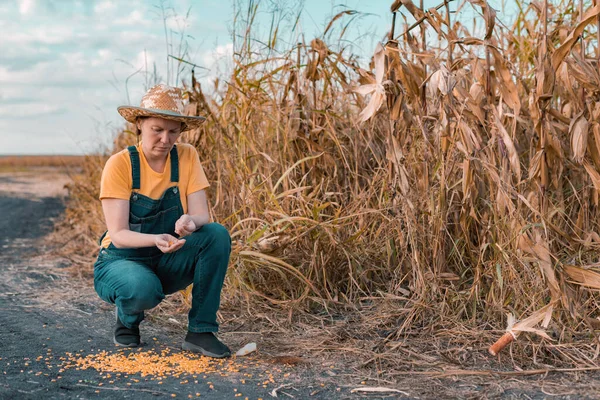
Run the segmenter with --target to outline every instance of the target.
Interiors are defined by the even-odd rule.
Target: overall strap
[[[135,146],[129,146],[128,149],[130,156],[132,168],[132,189],[140,189],[140,161],[139,154]]]
[[[178,154],[176,145],[175,144],[170,152],[171,166],[171,182],[176,182],[176,184],[179,180],[178,158]]]

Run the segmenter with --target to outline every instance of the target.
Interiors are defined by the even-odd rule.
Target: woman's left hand
[[[191,217],[187,214],[183,214],[176,222],[175,227],[175,231],[179,236],[180,238],[188,235],[196,231],[197,227],[195,223]]]

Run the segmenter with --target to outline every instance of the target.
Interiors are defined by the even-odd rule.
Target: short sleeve
[[[100,196],[100,200],[107,198],[112,198],[129,200],[131,193],[132,180],[131,175],[131,166],[126,154],[121,152],[110,157],[103,170],[101,179]]]
[[[190,171],[189,178],[187,194],[189,194],[205,189],[210,186],[207,178],[204,171],[199,159],[199,156],[196,150],[193,146],[189,146],[191,153]]]

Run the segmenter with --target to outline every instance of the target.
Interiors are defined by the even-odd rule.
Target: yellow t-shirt
[[[178,142],[177,147],[179,166],[179,183],[171,182],[171,162],[169,153],[163,173],[159,173],[153,170],[149,165],[142,150],[141,144],[137,145],[140,161],[140,186],[139,193],[157,201],[169,187],[178,185],[183,212],[187,214],[187,195],[207,188],[209,184],[199,159],[196,149],[191,145]],[[125,149],[109,157],[102,172],[100,194],[100,199],[111,198],[129,200],[132,192],[132,169],[129,151]],[[101,247],[106,248],[111,242],[108,232],[101,242]]]

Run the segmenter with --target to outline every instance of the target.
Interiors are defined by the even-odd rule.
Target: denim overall
[[[193,282],[191,309],[188,316],[188,331],[193,332],[216,332],[218,328],[216,316],[220,303],[220,295],[228,264],[231,247],[231,240],[226,228],[216,223],[209,223],[184,238],[186,241],[183,247],[174,253],[163,253],[156,247],[134,248],[117,248],[112,243],[106,248],[101,249],[94,267],[94,287],[100,298],[109,303],[117,306],[119,319],[127,328],[137,327],[144,318],[144,311],[153,308],[161,302],[165,296],[183,289]],[[179,176],[178,156],[176,146],[170,151],[171,173],[171,181],[175,185],[167,189],[159,200],[154,200],[137,192],[140,188],[140,157],[135,145],[128,148],[131,160],[133,184],[130,200],[130,211],[129,222],[130,230],[147,234],[161,234],[168,233],[175,236],[175,223],[183,213],[178,186]]]

